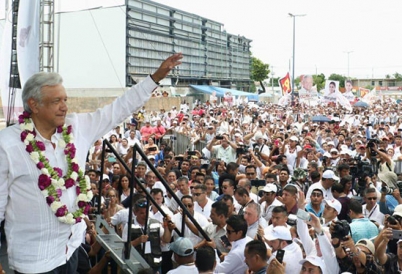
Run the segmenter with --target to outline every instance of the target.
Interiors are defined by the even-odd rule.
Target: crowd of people
[[[399,273],[402,266],[402,205],[400,174],[402,124],[400,106],[388,98],[366,108],[354,108],[352,112],[335,104],[312,106],[297,102],[286,107],[270,103],[225,104],[216,100],[181,104],[179,109],[148,111],[142,106],[162,79],[181,62],[182,54],[175,54],[164,61],[159,69],[110,105],[90,114],[67,114],[66,95],[60,75],[42,73],[32,76],[23,89],[24,113],[20,116],[19,124],[0,131],[0,220],[4,219],[10,266],[17,273],[119,273],[119,267],[97,241],[96,232],[115,233],[133,246],[151,267],[138,273]],[[176,151],[172,145],[177,134],[184,134],[200,150],[190,146],[186,151]],[[90,218],[94,214],[102,217],[108,224],[97,228]],[[146,160],[132,150],[135,144],[144,150]],[[103,151],[102,139],[108,139],[112,146]],[[139,181],[131,192],[132,173]],[[132,207],[132,224],[128,223],[130,203]]]
[[[300,103],[286,108],[271,103],[245,104],[229,106],[221,103],[196,101],[193,105],[184,102],[178,111],[174,106],[171,110],[147,111],[144,107],[126,121],[126,129],[116,128],[103,137],[116,144],[117,152],[125,143],[138,144],[167,184],[163,184],[141,158],[137,156],[135,174],[144,187],[136,186],[133,211],[135,219],[134,224],[157,223],[159,227],[156,239],[161,243],[158,260],[152,255],[147,260],[154,273],[239,273],[364,273],[398,273],[402,257],[402,201],[399,182],[402,138],[401,108],[390,99],[366,108],[356,108],[351,112],[338,106],[308,106]],[[106,155],[104,163],[105,174],[100,174],[99,155],[94,148],[88,155],[88,168],[93,174],[93,190],[98,188],[97,181],[103,179],[103,194],[111,190],[124,206],[127,202],[128,178],[122,164]],[[201,141],[203,149],[198,150],[174,151],[172,137],[176,134],[186,135],[193,144]],[[168,189],[173,191],[210,239],[206,240],[203,235],[185,214]],[[144,230],[137,238],[131,238],[133,244],[140,252],[151,235]],[[127,225],[117,212],[114,216],[107,216],[118,233]],[[152,204],[146,222],[146,196],[144,189],[149,192],[167,217]],[[120,154],[128,166],[133,162],[130,146]],[[123,240],[128,235],[122,232]]]

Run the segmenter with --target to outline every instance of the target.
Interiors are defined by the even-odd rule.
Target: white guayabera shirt
[[[0,221],[6,218],[5,231],[7,236],[9,263],[12,269],[25,273],[36,273],[47,272],[67,262],[67,252],[71,254],[82,241],[86,227],[84,221],[75,227],[60,222],[47,204],[38,186],[38,178],[40,171],[31,159],[20,137],[21,131],[18,124],[0,131]],[[152,79],[149,77],[109,105],[92,113],[70,114],[66,116],[66,125],[73,125],[74,142],[77,150],[76,155],[80,167],[85,167],[85,162],[88,150],[97,139],[105,134],[144,104],[150,97],[156,86]],[[51,166],[61,168],[64,176],[67,170],[67,163],[63,149],[58,144],[58,140],[62,138],[61,134],[55,133],[50,140],[44,140],[37,131],[37,140],[44,141],[46,148],[46,156],[49,160]],[[77,208],[76,201],[77,196],[75,186],[62,192],[61,202],[66,204],[70,212],[74,212]],[[54,149],[51,142],[56,144]]]

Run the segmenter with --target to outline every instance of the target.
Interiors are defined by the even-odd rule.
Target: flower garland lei
[[[35,140],[36,134],[30,114],[25,111],[19,117],[19,123],[22,131],[21,136],[21,140],[26,146],[26,150],[37,167],[41,172],[38,179],[38,186],[45,198],[48,205],[59,221],[68,224],[74,224],[80,222],[84,216],[88,214],[90,207],[89,203],[94,195],[90,189],[90,181],[88,176],[84,176],[83,170],[79,168],[78,162],[75,157],[76,149],[73,142],[72,125],[57,127],[57,132],[62,134],[63,138],[59,140],[58,145],[63,148],[66,158],[68,166],[67,174],[64,177],[61,169],[57,167],[51,167],[48,160],[45,155],[45,143]],[[67,206],[61,202],[62,191],[72,187],[75,186],[77,195],[76,203],[79,208],[73,213],[69,212]]]

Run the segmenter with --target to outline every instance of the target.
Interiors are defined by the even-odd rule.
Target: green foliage
[[[268,78],[268,74],[270,73],[269,66],[269,64],[265,64],[260,60],[258,58],[252,57],[251,79],[251,80],[258,81],[262,81]]]
[[[402,75],[397,72],[396,71],[393,75],[396,80],[398,81],[402,81]]]
[[[345,80],[347,80],[347,77],[343,76],[339,74],[331,74],[328,79],[329,80],[339,81],[339,87],[340,87],[344,88],[345,86]]]
[[[313,77],[314,85],[316,85],[317,89],[317,91],[319,91],[323,89],[324,89],[325,85],[325,80],[326,82],[325,76],[322,72],[321,74],[311,76]]]
[[[374,87],[372,85],[368,85],[366,86],[365,87],[365,88],[370,90],[371,91]]]
[[[391,78],[390,74],[386,74],[385,78],[388,79],[390,79]]]

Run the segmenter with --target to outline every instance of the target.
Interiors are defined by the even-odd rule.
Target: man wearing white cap
[[[332,194],[331,188],[334,183],[338,181],[339,181],[339,179],[332,170],[327,170],[323,173],[321,182],[319,182],[315,183],[310,186],[306,195],[306,203],[310,203],[311,199],[310,198],[311,194],[314,189],[321,189],[323,193],[324,199],[328,199],[330,200],[334,198]]]
[[[272,211],[274,207],[279,206],[283,205],[282,204],[279,200],[276,199],[277,191],[277,187],[276,185],[272,183],[267,183],[262,190],[263,195],[260,200],[261,204],[262,217],[269,223],[271,219],[272,215]]]
[[[286,263],[285,273],[292,274],[299,273],[301,269],[301,264],[300,266],[299,261],[303,259],[302,251],[298,244],[294,243],[292,239],[290,231],[287,227],[282,226],[278,226],[270,230],[264,230],[267,232],[264,236],[272,250],[272,255],[268,261],[269,265],[272,259],[276,257],[277,250],[282,249],[285,251],[283,261],[287,262]]]
[[[337,216],[339,215],[342,209],[342,204],[336,199],[332,199],[330,200],[325,200],[325,205],[323,214],[324,222],[323,226],[325,227],[329,227],[331,225],[332,221],[336,221],[338,220]]]
[[[302,268],[300,272],[300,274],[308,273],[309,274],[326,274],[326,268],[323,260],[317,256],[307,256],[307,257],[299,262],[302,266]]]

